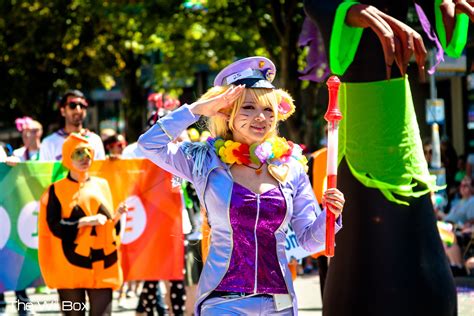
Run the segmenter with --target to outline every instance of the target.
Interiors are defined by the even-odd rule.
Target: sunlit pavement
[[[298,298],[299,306],[299,315],[306,316],[322,316],[322,303],[320,293],[319,277],[316,272],[315,274],[300,276],[295,280],[295,287]],[[60,315],[59,310],[58,297],[55,291],[49,294],[35,294],[33,289],[28,289],[28,293],[32,303],[30,310],[37,315]],[[456,279],[458,286],[458,316],[471,316],[474,309],[474,278]],[[119,307],[118,293],[114,293],[113,310],[113,315],[135,315],[135,308],[137,304],[138,298],[136,297],[125,298],[121,300]],[[6,315],[16,315],[16,307],[14,301],[15,299],[14,292],[6,292],[7,308]]]

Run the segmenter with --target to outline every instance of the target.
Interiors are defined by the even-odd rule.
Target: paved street
[[[299,315],[304,316],[322,316],[322,304],[320,296],[319,283],[319,278],[317,274],[299,277],[295,282],[295,286],[299,302]],[[41,295],[32,293],[33,289],[29,289],[28,292],[33,303],[33,309],[39,315],[59,315],[59,306],[57,303],[57,294]],[[458,295],[458,305],[459,307],[458,316],[471,316],[474,309],[474,292],[473,288],[458,288],[462,291]],[[137,303],[137,298],[133,297],[124,300],[120,307],[116,298],[113,307],[114,315],[130,316],[135,314],[134,310]],[[14,296],[14,292],[6,292],[8,304],[7,311],[7,315],[15,315]],[[39,306],[42,301],[45,305]]]

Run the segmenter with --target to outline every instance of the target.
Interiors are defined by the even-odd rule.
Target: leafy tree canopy
[[[255,55],[266,55],[276,63],[278,70],[277,78],[279,85],[290,91],[299,102],[301,88],[297,70],[303,68],[304,52],[295,45],[304,17],[302,1],[280,0],[267,1],[263,0],[206,0],[104,1],[78,0],[23,1],[11,0],[0,2],[0,76],[2,80],[0,87],[0,111],[8,113],[5,118],[11,122],[15,116],[28,114],[36,117],[47,124],[55,120],[51,113],[54,109],[54,101],[66,88],[78,88],[86,91],[99,87],[110,89],[119,86],[125,94],[124,104],[129,132],[135,136],[141,130],[146,93],[151,89],[179,95],[184,87],[191,87],[195,79],[195,73],[201,71],[217,71],[237,58]],[[301,139],[302,135],[298,126],[307,124],[308,112],[292,119],[287,128],[294,138]],[[309,118],[315,114],[312,109]]]

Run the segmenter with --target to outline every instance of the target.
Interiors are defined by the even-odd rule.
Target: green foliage
[[[157,23],[152,36],[157,44],[149,47],[155,49],[154,53],[159,55],[160,61],[154,65],[155,77],[154,86],[158,89],[171,89],[192,84],[194,77],[194,73],[198,70],[204,70],[217,71],[237,58],[261,53],[266,54],[265,49],[260,42],[260,35],[253,24],[249,24],[251,13],[248,7],[240,5],[238,1],[225,8],[209,6],[206,10],[183,10],[172,15],[172,23]]]
[[[129,131],[136,135],[141,129],[145,107],[147,90],[166,91],[178,95],[186,88],[195,85],[195,73],[200,72],[214,73],[236,59],[254,55],[266,55],[276,63],[279,72],[277,78],[279,85],[291,92],[298,102],[301,86],[296,70],[304,68],[304,52],[295,45],[304,16],[302,1],[282,0],[237,0],[233,1],[217,0],[94,1],[90,0],[10,1],[0,1],[0,79],[0,111],[8,113],[4,119],[10,120],[19,115],[29,114],[38,118],[47,125],[57,119],[51,114],[54,109],[54,101],[66,88],[78,88],[86,91],[102,87],[109,90],[119,85],[125,95],[123,102]],[[286,128],[298,140],[301,129],[294,128],[304,122],[302,117],[295,117]]]

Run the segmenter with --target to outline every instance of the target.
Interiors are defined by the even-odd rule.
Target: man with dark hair
[[[105,154],[103,145],[100,137],[96,134],[88,130],[83,128],[83,122],[87,114],[88,103],[83,93],[78,90],[68,90],[59,101],[60,111],[65,120],[64,128],[60,129],[43,139],[43,140],[40,150],[40,160],[45,161],[50,161],[61,160],[62,156],[62,146],[67,136],[71,133],[79,133],[88,139],[88,140],[94,149],[95,155],[94,159],[105,159]]]

